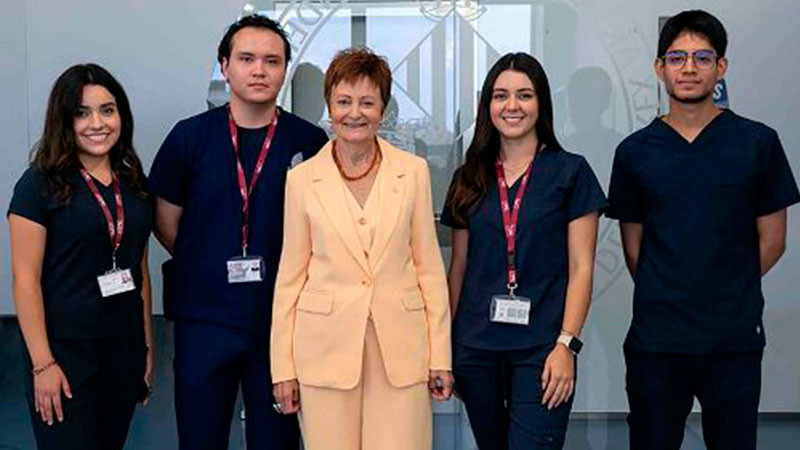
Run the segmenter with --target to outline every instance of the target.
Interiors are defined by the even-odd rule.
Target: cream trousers
[[[354,389],[344,390],[300,385],[301,411],[299,415],[305,450],[430,450],[432,445],[432,416],[429,392],[426,382],[400,388],[392,386],[387,379],[374,326],[372,320],[368,320],[366,334],[361,379]]]

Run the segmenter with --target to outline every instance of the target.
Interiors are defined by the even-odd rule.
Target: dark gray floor
[[[168,450],[177,448],[174,412],[172,403],[171,332],[169,323],[158,317],[155,322],[155,330],[157,346],[156,389],[147,407],[139,407],[133,420],[126,450]],[[31,450],[35,447],[24,397],[22,393],[23,348],[16,320],[12,318],[0,318],[0,415],[0,450]],[[620,450],[628,448],[627,429],[623,416],[574,414],[569,426],[565,450]],[[759,425],[759,450],[787,450],[800,449],[800,415],[763,415]],[[471,450],[475,448],[465,418],[459,414],[436,414],[434,420],[434,450]],[[687,425],[685,439],[681,450],[704,449],[699,419],[693,416]],[[245,449],[243,437],[243,422],[238,412],[231,425],[230,450]],[[241,403],[236,410],[241,411]]]

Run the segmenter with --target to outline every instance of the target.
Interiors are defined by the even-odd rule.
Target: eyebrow
[[[377,101],[378,97],[374,95],[368,94],[370,95],[357,96],[349,94],[344,93],[334,94],[333,98],[336,100],[348,99],[352,100],[353,99],[357,101],[369,100],[372,101]]]
[[[234,54],[238,56],[245,56],[256,57],[256,53],[246,50],[235,50]],[[282,57],[283,56],[277,53],[268,53],[264,55],[263,56],[263,57],[268,58],[272,58],[281,59]]]
[[[508,92],[509,90],[510,89],[504,88],[494,88],[492,92]],[[534,92],[534,89],[529,87],[523,87],[525,88],[517,89],[516,92],[526,91],[529,91]]]
[[[116,107],[116,102],[112,101],[111,102],[107,102],[100,105],[99,108],[103,108],[107,107],[112,106]],[[82,104],[78,106],[78,109],[91,109],[91,107],[87,105]]]
[[[667,54],[677,52],[687,53],[687,54],[691,53],[700,52],[708,52],[715,53],[717,52],[713,49],[707,48],[702,48],[692,51],[691,51],[683,49],[674,49],[666,51],[665,54]]]

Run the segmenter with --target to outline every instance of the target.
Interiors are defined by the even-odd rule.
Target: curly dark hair
[[[680,35],[685,32],[697,33],[705,37],[710,43],[716,52],[717,56],[721,58],[725,56],[728,43],[727,33],[722,23],[713,15],[703,10],[687,10],[669,18],[665,23],[661,31],[658,44],[657,54],[657,58],[663,57],[667,50]]]
[[[128,98],[119,82],[106,70],[98,65],[89,63],[74,65],[61,74],[54,84],[49,97],[43,134],[33,149],[32,165],[44,174],[56,198],[69,201],[74,188],[71,175],[81,166],[79,159],[79,150],[74,129],[74,120],[81,106],[84,87],[88,85],[102,86],[114,97],[121,120],[120,138],[110,151],[111,168],[143,198],[149,197],[146,180],[141,163],[132,145],[134,124]]]

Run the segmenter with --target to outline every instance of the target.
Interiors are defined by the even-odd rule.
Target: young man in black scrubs
[[[240,385],[246,410],[247,449],[298,449],[299,441],[297,418],[273,411],[272,384],[269,367],[269,341],[273,286],[281,250],[285,177],[293,160],[310,158],[328,139],[321,129],[277,107],[276,100],[285,77],[291,49],[284,32],[277,23],[263,16],[246,16],[230,26],[219,45],[218,59],[230,89],[230,103],[179,122],[171,131],[158,153],[150,173],[151,190],[157,196],[156,235],[173,257],[164,267],[164,304],[166,316],[175,322],[175,401],[180,449],[226,449],[235,402]]]
[[[776,263],[784,251],[788,206],[800,201],[800,195],[776,132],[767,126],[715,107],[712,96],[715,83],[725,75],[727,37],[723,24],[705,11],[685,11],[667,20],[660,36],[655,70],[670,96],[670,112],[621,142],[616,152],[611,180],[609,217],[619,218],[627,266],[635,281],[633,321],[625,343],[631,450],[680,449],[685,423],[696,395],[701,405],[704,439],[708,449],[755,449],[763,347],[765,343],[762,315],[764,303],[760,278]]]

